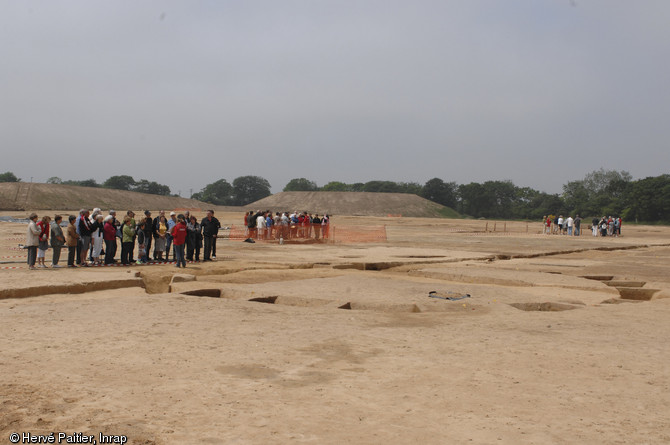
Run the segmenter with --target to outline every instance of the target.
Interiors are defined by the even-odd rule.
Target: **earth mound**
[[[321,214],[329,214],[359,216],[390,216],[435,217],[441,217],[460,218],[459,214],[451,209],[413,194],[392,193],[354,192],[331,192],[318,191],[314,192],[281,192],[244,206],[248,210],[291,211],[295,210],[313,212]]]
[[[70,210],[74,209],[100,207],[104,209],[132,210],[149,209],[176,209],[180,208],[193,209],[202,209],[211,207],[212,205],[195,200],[179,197],[155,195],[129,191],[54,184],[16,182],[14,183],[0,183],[0,210],[16,211],[42,209],[57,210]]]

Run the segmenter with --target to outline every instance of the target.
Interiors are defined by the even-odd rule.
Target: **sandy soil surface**
[[[0,273],[0,443],[9,443],[10,433],[48,434],[54,432],[126,435],[130,444],[405,443],[544,444],[670,444],[670,273],[670,227],[624,226],[623,238],[539,236],[540,224],[496,223],[496,233],[483,232],[486,222],[411,218],[374,218],[374,224],[387,224],[388,242],[377,244],[250,244],[220,239],[217,261],[178,270],[169,265],[31,271],[7,258]],[[25,225],[0,222],[0,256],[21,256],[11,249],[25,233]],[[370,224],[371,218],[334,217],[334,225]],[[242,214],[221,214],[225,226],[239,221]],[[455,300],[428,297],[431,291]]]

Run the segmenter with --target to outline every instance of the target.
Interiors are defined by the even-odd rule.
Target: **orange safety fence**
[[[230,226],[229,240],[244,240],[250,237],[256,241],[278,242],[281,238],[285,242],[310,240],[323,242],[342,243],[387,242],[386,226],[338,226],[331,224],[324,226],[318,224],[302,226],[296,224],[288,226],[275,226],[263,229],[249,229],[245,226],[237,225]]]

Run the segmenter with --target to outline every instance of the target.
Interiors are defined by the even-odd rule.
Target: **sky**
[[[422,183],[436,177],[461,184],[510,179],[515,185],[559,194],[564,184],[599,169],[628,171],[636,179],[670,173],[670,2],[666,0],[401,0],[242,0],[182,1],[0,0],[0,172],[11,171],[25,181],[45,182],[48,178],[104,180],[122,174],[163,184],[185,197],[218,180],[254,174],[268,180],[277,193],[292,179],[304,177],[322,186],[331,181],[351,183],[381,180]]]

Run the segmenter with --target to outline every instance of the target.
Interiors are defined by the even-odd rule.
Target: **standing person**
[[[550,215],[544,218],[546,218],[545,226],[546,228],[546,234],[550,235],[551,233],[551,229],[552,219]]]
[[[50,225],[50,235],[52,251],[52,259],[51,268],[58,268],[62,267],[58,264],[60,257],[62,247],[65,243],[65,238],[60,224],[62,221],[62,216],[57,214],[54,218]]]
[[[78,225],[79,229],[79,233],[81,242],[80,257],[80,266],[84,267],[88,266],[86,259],[87,254],[90,246],[91,241],[92,229],[89,219],[90,212],[88,210],[84,210],[84,214],[80,217]]]
[[[251,238],[251,239],[255,238],[256,233],[256,229],[257,215],[254,214],[253,211],[249,211],[249,215],[247,217],[247,228],[246,232],[247,236],[247,239]]]
[[[250,237],[249,232],[249,220],[252,216],[253,215],[253,211],[250,210],[249,212],[244,214],[245,237],[245,238],[249,238]]]
[[[610,215],[607,220],[607,223],[608,227],[607,232],[608,236],[613,236],[614,232],[614,221],[612,217]]]
[[[44,216],[41,221],[37,222],[37,226],[40,230],[39,241],[38,245],[37,258],[38,267],[46,268],[45,259],[46,251],[49,246],[50,224],[51,219],[47,216]]]
[[[265,236],[266,220],[264,214],[259,214],[256,219],[257,237],[260,240],[265,238]]]
[[[580,229],[581,223],[581,219],[579,215],[580,214],[577,214],[574,220],[574,236],[580,236],[581,232]]]
[[[279,235],[280,243],[284,243],[283,242],[284,239],[288,239],[289,233],[289,220],[288,216],[286,212],[284,212],[280,215],[279,224],[280,228],[279,231]]]
[[[218,230],[217,226],[218,222],[213,216],[213,210],[208,210],[205,218],[203,218],[200,224],[202,228],[202,233],[204,245],[203,262],[212,261],[211,257],[212,253],[212,248],[213,240]]]
[[[184,269],[186,266],[185,254],[184,250],[186,239],[188,232],[184,215],[180,214],[177,218],[177,222],[173,228],[171,235],[173,239],[174,251],[174,257],[176,261],[175,267],[180,268],[180,264]]]
[[[102,214],[101,208],[94,208],[89,218],[89,222],[92,228],[91,239],[88,256],[89,256],[89,261],[95,264],[98,262],[94,260],[94,250],[96,243],[97,232],[99,227],[102,227],[102,219],[98,224],[98,216]],[[102,246],[102,237],[100,231],[100,238],[99,245]],[[97,256],[99,257],[100,252]]]
[[[170,249],[172,245],[173,237],[172,232],[177,223],[176,212],[170,212],[170,217],[167,221],[166,244],[166,262],[169,258]],[[174,257],[174,251],[173,253],[173,259]]]
[[[134,246],[137,235],[137,221],[135,220],[135,216],[134,212],[130,211],[129,210],[130,222],[130,226],[133,230],[132,244],[131,245],[129,262],[130,264],[134,264],[135,263],[134,252]]]
[[[320,236],[321,228],[321,223],[322,221],[317,212],[315,214],[312,220],[313,230],[314,228],[315,239],[318,240]]]
[[[309,239],[310,237],[311,239],[312,229],[312,221],[313,217],[312,217],[311,213],[305,212],[304,227],[305,225],[305,238]]]
[[[567,234],[570,236],[572,236],[573,230],[573,226],[574,222],[573,218],[569,215],[565,222],[565,224],[567,227]]]
[[[188,235],[187,239],[190,240],[187,244],[187,261],[194,261],[194,259],[199,262],[200,258],[200,250],[202,246],[202,229],[195,216],[191,216],[189,221],[187,225]]]
[[[78,267],[75,265],[76,253],[78,250],[78,244],[79,236],[75,224],[77,219],[74,215],[70,215],[68,219],[69,223],[66,232],[66,240],[68,248],[68,267],[73,268]]]
[[[98,213],[95,218],[95,220],[92,225],[92,252],[91,257],[93,264],[97,265],[101,264],[100,256],[103,248],[104,234],[104,216],[102,213]]]
[[[329,238],[330,220],[329,215],[325,214],[323,219],[322,220],[322,230],[324,240]]]
[[[167,242],[166,234],[168,229],[167,221],[164,215],[160,215],[157,225],[155,228],[158,235],[158,238],[155,239],[155,243],[154,252],[156,256],[156,261],[164,261],[163,255],[165,251]]]
[[[186,249],[186,252],[191,251],[193,250],[193,246],[191,244],[191,237],[190,237],[187,232],[185,251]],[[191,219],[189,211],[185,211],[184,215],[187,228],[190,223]],[[192,260],[188,260],[188,253],[186,256],[188,261],[193,261]]]
[[[114,223],[114,218],[111,214],[105,218],[104,223],[103,234],[103,238],[105,246],[105,252],[104,265],[114,264],[114,254],[117,250],[116,243],[116,231],[117,229]]]
[[[150,221],[150,218],[146,218],[141,220],[137,226],[136,235],[137,242],[138,246],[138,255],[137,264],[142,264],[147,262],[148,257],[146,248],[147,244],[146,243],[147,239],[151,239],[151,235],[147,236],[144,231],[147,221]]]
[[[79,215],[76,219],[75,224],[76,232],[78,236],[77,238],[78,246],[76,253],[76,263],[78,266],[81,262],[81,256],[82,242],[81,235],[79,227],[79,222],[86,212],[86,209],[82,209],[79,211]]]
[[[221,227],[221,225],[219,221],[216,217],[213,216],[212,219],[214,221],[214,225],[213,229],[214,229],[212,241],[212,252],[211,257],[212,259],[216,259],[216,250],[217,244],[218,232]],[[211,214],[214,215],[214,210],[209,210],[213,213]]]
[[[51,224],[50,231],[51,229],[51,246],[53,250],[52,255],[52,261],[51,268],[60,268],[59,261],[62,247],[65,243],[65,238],[62,229],[60,225],[62,221],[62,216],[58,214],[54,216],[54,220]]]
[[[113,217],[112,218],[111,221],[112,226],[114,227],[115,231],[120,227],[120,223],[116,217],[116,211],[110,208],[109,212],[109,216]],[[117,244],[115,241],[112,245],[113,251],[111,254],[112,262],[114,262],[114,258],[116,257],[117,249]],[[105,253],[107,257],[107,247],[105,247]]]
[[[593,217],[592,222],[592,236],[597,237],[598,233],[598,229],[599,221],[597,217]]]
[[[131,220],[130,216],[125,216],[122,227],[123,235],[122,241],[121,258],[121,263],[125,265],[129,265],[132,257],[132,252],[134,249],[133,245],[133,241],[135,236],[135,231],[131,224]]]
[[[145,236],[145,249],[147,257],[148,258],[151,249],[153,236],[153,221],[151,218],[151,212],[146,209],[140,217],[139,221],[144,221],[144,229],[143,229]],[[138,227],[136,224],[136,238],[139,234],[137,228]]]
[[[152,224],[152,232],[154,243],[154,245],[159,237],[158,229],[161,218],[165,216],[165,214],[164,210],[160,210],[159,215],[155,218],[153,219]],[[158,256],[158,254],[155,248],[154,246],[154,248],[153,256],[154,260],[156,260]],[[150,217],[151,213],[149,212],[147,216]],[[147,214],[148,210],[144,212]]]
[[[39,243],[39,239],[41,231],[37,226],[36,222],[39,216],[35,213],[31,213],[29,217],[30,222],[29,222],[26,235],[26,241],[23,247],[27,248],[27,263],[30,270],[34,270],[37,256],[37,252]]]

